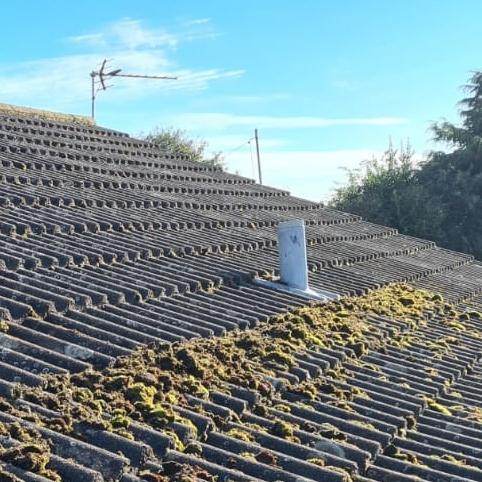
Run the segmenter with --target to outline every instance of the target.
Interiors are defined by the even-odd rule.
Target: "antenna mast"
[[[104,91],[113,85],[106,85],[106,79],[109,78],[119,77],[130,78],[164,80],[177,80],[179,77],[167,76],[146,75],[134,74],[121,74],[122,69],[117,69],[106,72],[105,69],[109,60],[104,59],[99,70],[90,72],[91,82],[91,116],[94,121],[95,117],[95,102],[98,92],[102,90]]]

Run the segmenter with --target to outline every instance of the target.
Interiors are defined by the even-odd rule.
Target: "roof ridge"
[[[64,122],[73,124],[77,124],[85,126],[96,126],[95,121],[89,117],[75,114],[67,114],[51,111],[40,109],[38,109],[10,104],[0,103],[0,114],[6,114],[28,116],[55,122]]]

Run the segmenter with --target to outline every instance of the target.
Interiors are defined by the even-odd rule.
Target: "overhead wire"
[[[225,154],[223,154],[224,159],[225,158],[230,155],[236,151],[240,149],[247,144],[251,144],[250,143],[253,139],[253,137],[251,137],[251,138],[241,144],[233,149],[229,151]]]

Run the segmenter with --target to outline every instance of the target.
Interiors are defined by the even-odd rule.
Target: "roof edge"
[[[95,121],[89,117],[81,115],[71,114],[67,114],[45,110],[2,103],[0,101],[0,114],[21,115],[54,122],[62,122],[76,124],[84,126],[96,126]]]

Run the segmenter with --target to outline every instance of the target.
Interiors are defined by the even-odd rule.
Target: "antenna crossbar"
[[[108,85],[105,82],[106,78],[122,77],[125,78],[150,79],[159,80],[177,80],[179,77],[171,76],[152,75],[132,74],[121,74],[122,69],[115,69],[105,73],[105,67],[110,60],[104,59],[99,70],[90,72],[91,82],[91,116],[93,121],[95,117],[95,102],[98,92],[107,90],[107,88],[112,87],[112,84]]]
[[[177,80],[178,80],[178,77],[168,76],[157,76],[149,75],[129,74],[115,74],[112,76],[119,77],[134,78],[155,79]]]

